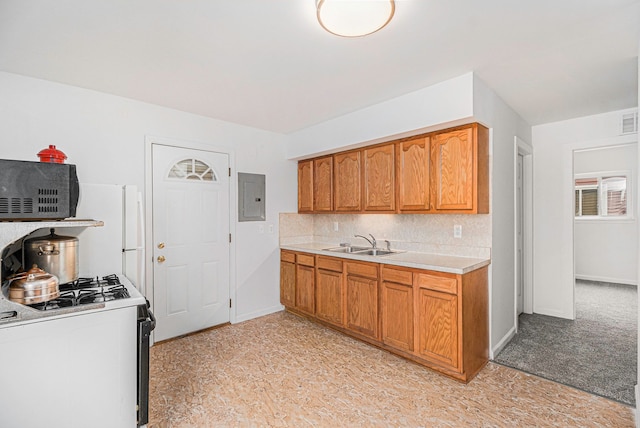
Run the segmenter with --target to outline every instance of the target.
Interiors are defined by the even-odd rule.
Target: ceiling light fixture
[[[317,14],[318,21],[323,28],[329,32],[336,35],[346,37],[358,37],[367,35],[375,32],[381,29],[388,24],[394,15],[395,7],[394,0],[316,0]]]

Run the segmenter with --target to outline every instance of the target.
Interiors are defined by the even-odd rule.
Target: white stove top
[[[6,298],[7,290],[3,287],[2,293],[0,293],[0,328],[13,327],[35,322],[41,322],[56,319],[93,313],[100,311],[114,310],[121,308],[142,305],[146,305],[146,300],[124,274],[118,274],[119,282],[126,290],[130,297],[94,303],[89,303],[46,310],[41,310],[11,301]],[[105,288],[109,288],[108,284]]]

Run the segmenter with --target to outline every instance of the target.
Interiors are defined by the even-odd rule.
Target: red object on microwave
[[[50,145],[47,149],[42,150],[37,154],[41,162],[58,163],[62,164],[68,157],[61,151],[57,149],[55,145]]]

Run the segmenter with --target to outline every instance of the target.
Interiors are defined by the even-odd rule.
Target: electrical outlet
[[[462,226],[460,225],[454,225],[454,238],[461,238],[462,236]]]
[[[333,228],[334,232],[338,232],[339,230],[339,223],[337,222],[333,222]]]

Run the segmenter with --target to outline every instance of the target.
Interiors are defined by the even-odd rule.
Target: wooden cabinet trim
[[[413,274],[411,270],[406,270],[394,268],[389,267],[389,265],[383,265],[381,272],[381,277],[383,281],[395,282],[395,283],[407,285],[413,285]]]
[[[323,269],[336,272],[343,272],[343,261],[340,259],[322,256],[317,256],[317,265],[318,269]]]
[[[304,253],[296,253],[296,260],[297,264],[302,265],[313,267],[315,266],[315,258],[313,255]]]
[[[347,274],[352,275],[356,275],[365,277],[378,280],[378,274],[379,264],[375,263],[353,262],[346,262],[346,268]]]
[[[295,253],[293,252],[288,251],[284,250],[281,250],[281,261],[293,263],[295,263]]]
[[[459,283],[456,277],[451,277],[440,274],[430,273],[416,273],[416,284],[418,287],[452,294],[458,294],[458,285]]]

